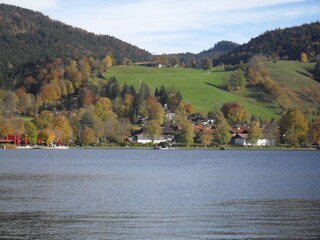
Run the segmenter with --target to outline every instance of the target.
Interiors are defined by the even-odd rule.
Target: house
[[[237,133],[233,135],[230,142],[230,145],[243,146],[249,145],[248,144],[248,139],[247,141],[248,135],[247,133]]]
[[[173,121],[175,119],[176,113],[174,110],[170,109],[166,111],[165,114],[166,114],[165,117],[167,121]]]
[[[248,134],[246,133],[237,133],[233,135],[230,143],[231,145],[242,146],[252,146],[250,145],[259,146],[274,146],[276,142],[275,139],[269,138],[268,138],[265,136],[264,136],[256,141],[255,143],[252,143],[248,141]]]
[[[166,141],[173,142],[174,140],[175,134],[176,134],[175,130],[171,127],[163,127],[162,131],[162,135]]]
[[[168,127],[164,127],[163,129],[162,127],[162,135],[158,137],[156,137],[152,142],[152,139],[150,137],[143,133],[143,129],[138,130],[133,133],[132,138],[131,138],[133,142],[144,144],[153,142],[153,143],[157,144],[161,142],[167,142],[165,141],[172,142],[174,141],[175,132],[173,128]]]
[[[208,116],[203,116],[200,114],[196,114],[192,116],[191,115],[190,119],[193,123],[194,124],[210,125],[212,125],[214,122],[214,120],[207,117]]]

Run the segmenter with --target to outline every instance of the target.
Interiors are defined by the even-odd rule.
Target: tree
[[[101,97],[96,101],[94,105],[95,105],[95,111],[96,115],[104,120],[106,120],[109,114],[112,110],[112,103],[110,99],[105,97]]]
[[[163,105],[165,105],[167,102],[168,96],[166,88],[162,85],[161,84],[161,88],[160,86],[158,97],[159,97],[159,102]]]
[[[63,143],[63,144],[68,145],[70,140],[72,139],[73,134],[71,126],[69,120],[65,117],[60,115],[56,115],[58,116],[55,116],[53,122],[53,126],[55,133],[56,137],[60,139]]]
[[[116,115],[112,112],[111,111],[109,116],[105,119],[104,124],[104,134],[107,144],[108,144],[111,139],[116,139],[117,137],[117,128],[119,124],[119,122],[116,117]]]
[[[234,103],[226,103],[221,107],[221,111],[224,115],[225,117],[228,121],[230,125],[241,124],[246,122],[249,121],[250,117],[250,114],[248,110],[241,106],[237,103],[233,102]]]
[[[279,142],[279,129],[277,123],[274,119],[271,119],[266,125],[264,129],[264,134],[267,139],[274,139],[276,144],[277,143]]]
[[[304,63],[307,63],[308,61],[308,57],[306,53],[304,52],[302,52],[300,56],[300,61]]]
[[[293,109],[295,110],[290,110],[285,114],[282,116],[279,122],[280,130],[280,135],[281,139],[284,143],[288,143],[297,146],[304,143],[307,139],[309,126],[308,125],[308,121],[303,114],[299,109]]]
[[[32,145],[36,144],[37,140],[37,135],[38,135],[36,126],[30,121],[26,121],[25,123],[24,121],[25,134],[28,138],[29,143],[34,144]]]
[[[11,122],[10,123],[9,119],[4,117],[0,115],[0,137],[5,137],[6,135],[10,135],[14,134],[14,133]]]
[[[92,145],[96,143],[96,138],[94,130],[90,128],[86,128],[82,131],[80,140],[82,144],[86,145],[84,146],[91,145]]]
[[[258,121],[254,121],[250,123],[248,131],[248,141],[252,143],[251,144],[255,145],[258,139],[260,139],[263,135],[262,128],[261,130],[260,125]]]
[[[50,128],[52,127],[54,115],[53,116],[53,112],[47,111],[42,111],[33,121],[33,122],[37,128],[37,129],[42,130],[40,129]]]
[[[38,137],[39,141],[40,141],[46,145],[48,145],[52,144],[55,138],[55,134],[53,130],[50,128],[45,128],[47,129],[43,129],[39,132]]]
[[[187,120],[183,120],[180,124],[181,129],[177,134],[176,138],[177,142],[187,144],[185,145],[190,146],[194,141],[195,134],[193,130],[193,126],[191,122]]]
[[[148,116],[149,120],[153,120],[157,121],[159,125],[162,125],[165,119],[165,113],[162,106],[161,105],[157,100],[155,97],[148,97],[146,104],[146,109],[148,112]]]
[[[311,131],[312,140],[314,144],[318,144],[319,146],[320,142],[320,119],[319,119],[315,121],[314,122],[312,125],[312,133]]]
[[[237,69],[237,71],[231,75],[227,83],[227,87],[228,91],[233,92],[231,91],[236,91],[244,88],[245,86],[245,78],[242,70],[241,69]]]
[[[116,129],[116,135],[119,142],[123,143],[126,138],[130,135],[131,131],[131,124],[129,120],[130,119],[124,118],[120,118],[117,124]]]
[[[211,144],[212,140],[212,133],[211,129],[205,129],[201,132],[200,137],[201,144],[205,146],[206,148],[206,146]]]
[[[176,55],[172,57],[171,62],[171,66],[177,66],[180,64],[180,60],[179,59]]]
[[[91,89],[89,88],[82,88],[80,92],[80,94],[79,99],[82,107],[86,107],[92,105],[94,101],[94,95]]]
[[[317,78],[316,81],[320,82],[320,60],[318,60],[315,67],[314,72],[314,77]]]
[[[17,111],[17,107],[19,100],[15,92],[7,91],[4,98],[4,103],[5,109],[4,109],[7,114],[12,114]]]
[[[222,112],[220,111],[218,111],[215,115],[215,131],[213,136],[216,143],[220,145],[224,145],[229,143],[231,137],[230,134],[230,129],[231,129],[229,125]]]
[[[211,70],[213,66],[212,61],[211,59],[207,58],[205,58],[202,63],[202,68],[205,70]]]
[[[106,55],[105,58],[103,58],[102,62],[101,60],[100,71],[101,73],[105,73],[111,66],[112,68],[112,58],[108,55]]]
[[[151,138],[152,142],[154,142],[155,138],[160,137],[162,133],[162,129],[160,123],[159,125],[159,121],[155,120],[152,120],[148,121],[144,129],[145,134],[149,137]]]

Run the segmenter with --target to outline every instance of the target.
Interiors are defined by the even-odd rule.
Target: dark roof
[[[165,134],[175,134],[175,130],[173,128],[169,127],[163,127],[162,129],[162,133]]]

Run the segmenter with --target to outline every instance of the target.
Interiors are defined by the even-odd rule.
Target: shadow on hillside
[[[249,93],[246,97],[255,99],[257,102],[264,103],[273,103],[273,101],[269,95],[263,92],[257,92],[252,90],[254,89],[248,89]]]
[[[300,99],[301,99],[312,104],[315,104],[314,100],[312,98],[312,94],[307,94],[300,92],[296,92],[296,93]]]
[[[222,85],[217,85],[212,83],[206,82],[204,82],[206,85],[217,88],[224,91],[227,91],[226,87]]]
[[[296,72],[309,78],[313,78],[312,75],[313,77],[313,73],[312,72],[308,70],[308,71],[310,74],[310,75],[304,72],[297,70],[296,71]]]

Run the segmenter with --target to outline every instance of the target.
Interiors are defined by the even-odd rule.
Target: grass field
[[[116,77],[120,84],[127,83],[139,88],[140,82],[146,82],[151,89],[153,91],[163,85],[166,87],[174,87],[181,92],[184,101],[192,104],[195,111],[205,113],[212,109],[218,109],[226,102],[237,102],[243,105],[253,114],[257,117],[261,116],[263,119],[278,118],[281,110],[277,104],[266,100],[267,98],[264,92],[253,89],[248,89],[235,93],[231,93],[225,90],[225,86],[231,72],[213,70],[209,72],[202,70],[178,68],[158,68],[127,66],[119,66],[111,68],[108,72],[107,77]]]

